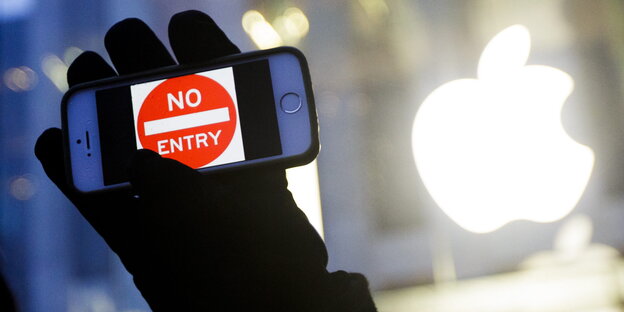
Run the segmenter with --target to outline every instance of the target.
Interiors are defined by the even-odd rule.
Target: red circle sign
[[[157,152],[164,157],[175,159],[193,168],[200,168],[215,160],[227,149],[235,133],[237,120],[235,104],[225,88],[212,79],[197,74],[168,79],[161,83],[148,94],[140,108],[137,118],[137,127],[138,137],[143,148],[149,149]]]

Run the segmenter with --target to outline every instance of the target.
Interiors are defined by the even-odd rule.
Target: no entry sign
[[[196,74],[178,77],[131,86],[137,141],[137,147],[149,149],[157,152],[163,156],[177,160],[193,168],[197,168],[243,160],[244,156],[232,69],[228,68]]]

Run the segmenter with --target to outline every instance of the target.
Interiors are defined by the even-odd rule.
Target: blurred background
[[[320,123],[322,150],[318,159],[318,177],[323,215],[324,235],[330,255],[330,269],[360,272],[367,276],[380,311],[624,311],[624,181],[624,2],[619,0],[217,0],[209,1],[123,0],[0,0],[0,269],[7,278],[23,311],[150,311],[117,258],[47,178],[33,154],[34,141],[44,129],[60,125],[59,102],[67,87],[65,76],[68,64],[85,49],[105,54],[102,38],[111,25],[126,17],[141,17],[166,42],[167,22],[174,13],[195,8],[209,13],[243,51],[282,45],[295,45],[306,54],[310,66]],[[555,67],[571,75],[575,87],[560,112],[562,125],[573,139],[591,148],[595,156],[591,176],[574,209],[547,223],[515,221],[487,233],[476,233],[462,227],[440,209],[421,181],[412,153],[412,127],[417,110],[431,92],[451,80],[477,77],[477,67],[483,47],[500,31],[514,24],[523,24],[531,33],[532,48],[528,63]],[[528,194],[519,189],[507,199],[511,203]]]

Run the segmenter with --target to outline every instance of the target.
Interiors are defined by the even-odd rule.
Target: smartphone
[[[65,94],[62,104],[62,117],[68,178],[75,189],[82,192],[101,191],[129,186],[127,172],[130,159],[137,149],[150,149],[165,157],[177,160],[201,172],[211,172],[265,165],[273,165],[285,168],[306,164],[315,158],[319,151],[317,118],[307,63],[302,53],[294,48],[282,47],[274,49],[240,54],[223,58],[211,63],[192,67],[178,66],[136,75],[101,80],[75,86]]]

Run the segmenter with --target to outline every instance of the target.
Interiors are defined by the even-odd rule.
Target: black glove
[[[73,203],[119,257],[153,310],[164,311],[375,311],[362,275],[340,272],[329,274],[326,269],[327,254],[324,244],[305,216],[296,206],[288,190],[284,170],[258,169],[219,174],[203,175],[174,160],[162,158],[156,153],[145,150],[137,152],[130,167],[132,189],[85,195],[74,191],[68,185],[65,175],[61,133],[60,129],[47,129],[39,139],[34,150],[48,176]],[[176,64],[165,48],[143,21],[128,18],[112,27],[105,37],[106,49],[119,74],[128,74]],[[239,52],[209,16],[197,11],[186,11],[173,16],[169,25],[170,44],[180,63],[197,63]],[[117,75],[114,70],[96,53],[86,51],[69,67],[68,80],[70,85]]]

